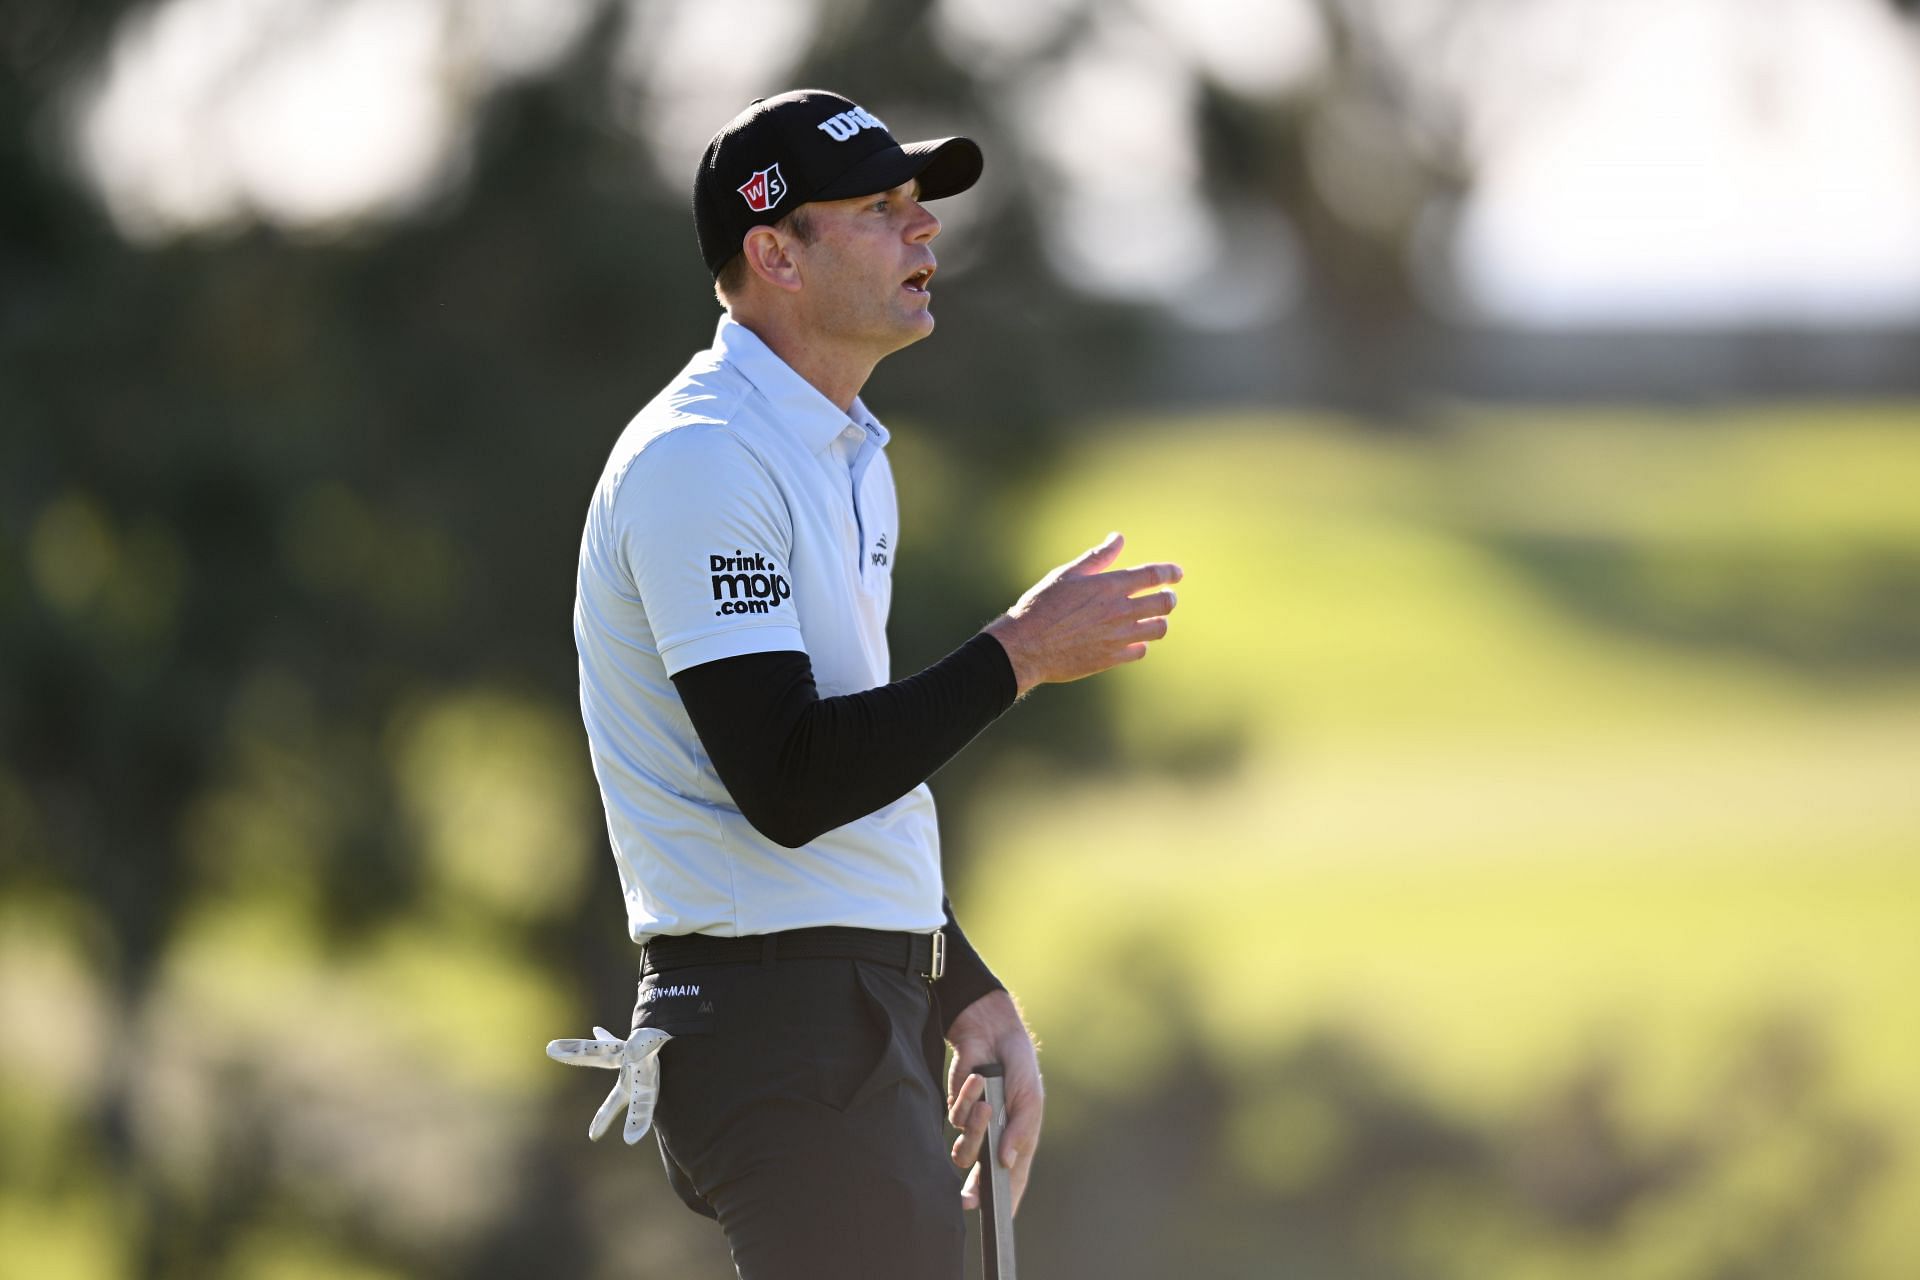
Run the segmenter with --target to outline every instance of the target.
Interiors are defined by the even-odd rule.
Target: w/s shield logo
[[[754,212],[768,212],[787,194],[788,189],[777,164],[756,172],[748,181],[737,189]]]

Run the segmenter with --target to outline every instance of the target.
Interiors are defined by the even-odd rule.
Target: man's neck
[[[749,329],[792,369],[842,411],[851,415],[853,403],[877,363],[877,359],[855,356],[836,348],[797,325],[783,322],[784,317],[761,314],[743,315],[737,310],[730,313],[735,321]]]

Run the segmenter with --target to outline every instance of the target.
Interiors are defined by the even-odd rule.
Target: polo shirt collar
[[[882,423],[869,411],[860,398],[856,397],[853,403],[851,417],[854,423],[866,431],[876,446],[884,447],[890,439],[889,433]]]
[[[851,423],[865,430],[879,446],[886,443],[888,434],[857,397],[851,415],[844,413],[779,357],[758,335],[728,315],[723,315],[716,329],[714,348],[725,362],[737,370],[768,400],[779,428],[792,432],[810,451],[818,452],[827,448]]]

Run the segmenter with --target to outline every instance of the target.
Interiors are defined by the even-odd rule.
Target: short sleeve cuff
[[[808,652],[799,628],[785,625],[763,625],[696,637],[677,643],[661,646],[660,654],[668,675],[673,676],[689,668],[718,660],[751,654],[771,652]]]

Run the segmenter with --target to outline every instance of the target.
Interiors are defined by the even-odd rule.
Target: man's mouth
[[[905,280],[902,287],[911,292],[922,294],[928,293],[930,281],[936,269],[932,264],[918,269]]]

